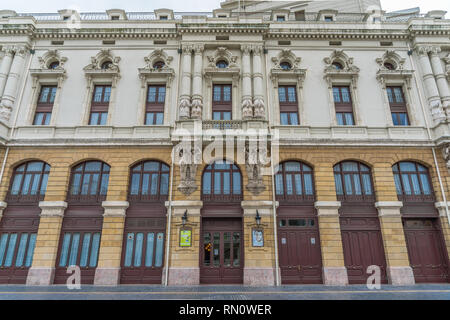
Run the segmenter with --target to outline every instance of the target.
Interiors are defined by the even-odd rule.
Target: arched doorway
[[[105,163],[98,161],[86,161],[72,168],[70,182],[70,186],[67,198],[68,206],[65,212],[63,220],[55,271],[55,284],[65,284],[69,276],[66,269],[71,266],[79,266],[81,273],[81,284],[93,284],[95,273],[97,267],[103,220],[103,211],[102,202],[106,200],[109,178],[110,167]]]
[[[406,241],[411,266],[417,283],[444,283],[449,281],[449,272],[448,257],[437,211],[434,205],[436,201],[428,169],[424,166],[415,162],[406,161],[397,163],[393,166],[393,170],[398,197],[399,201],[403,201],[403,206],[401,210]]]
[[[341,203],[341,207],[339,210],[345,265],[347,269],[349,284],[365,284],[370,274],[367,273],[367,267],[374,265],[380,267],[382,283],[387,283],[386,262],[380,224],[378,216],[378,212],[375,206],[376,199],[373,184],[371,171],[369,167],[359,162],[353,161],[345,161],[334,166],[334,174],[337,198]]]
[[[322,283],[322,264],[319,232],[316,211],[314,207],[315,196],[313,171],[311,167],[301,162],[293,161],[289,161],[280,164],[276,170],[275,181],[276,200],[280,203],[277,213],[279,261],[281,276],[281,280],[283,284],[313,284]]]
[[[203,172],[202,183],[202,198],[203,202],[200,247],[200,284],[243,284],[243,277],[244,259],[242,210],[241,203],[243,199],[242,192],[242,176],[238,167],[233,163],[226,161],[217,161],[207,166]]]
[[[38,229],[40,220],[39,215],[41,211],[39,207],[39,202],[44,200],[50,168],[49,164],[39,161],[32,161],[23,164],[15,168],[11,181],[6,200],[8,204],[0,221],[0,284],[25,284],[29,268],[31,268]]]
[[[120,282],[123,284],[161,284],[164,264],[164,254],[166,226],[166,213],[165,202],[168,198],[169,188],[169,166],[159,161],[146,161],[138,164],[131,168],[129,193],[128,200],[130,204],[126,214],[124,235],[121,264],[121,273]]]

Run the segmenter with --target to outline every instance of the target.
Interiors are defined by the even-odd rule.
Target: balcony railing
[[[206,120],[208,121],[203,121],[203,129],[216,129],[220,130],[233,129],[242,129],[242,121],[238,120]]]

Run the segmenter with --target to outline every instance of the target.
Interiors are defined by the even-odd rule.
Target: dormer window
[[[280,67],[284,70],[288,71],[292,69],[292,65],[288,62],[282,62],[281,64],[280,62]]]
[[[332,22],[333,20],[333,16],[325,16],[324,19],[325,22]]]
[[[64,16],[63,19],[63,21],[65,21],[69,20],[70,16]]]
[[[280,22],[284,22],[285,20],[285,16],[277,16],[277,21]]]
[[[51,63],[50,63],[48,67],[49,69],[53,70],[57,69],[60,65],[59,61],[55,61]]]
[[[168,20],[168,16],[160,16],[159,20]]]
[[[165,64],[163,61],[158,61],[154,63],[153,66],[154,69],[160,69],[164,68]]]
[[[221,60],[217,62],[216,67],[220,69],[224,69],[228,67],[228,63],[224,60]]]
[[[219,15],[218,18],[225,18],[228,16],[224,15]]]
[[[333,62],[332,64],[336,70],[343,70],[344,68],[342,64],[338,62]]]
[[[118,16],[111,16],[111,20],[119,20],[120,17]]]
[[[105,62],[101,65],[101,69],[103,70],[107,70],[112,66],[112,62],[111,61],[107,61]]]

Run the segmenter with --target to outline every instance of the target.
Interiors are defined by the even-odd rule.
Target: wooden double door
[[[121,275],[120,280],[121,284],[161,284],[163,270],[165,251],[166,217],[127,217],[125,223],[125,227],[122,253],[121,268]]]
[[[381,283],[385,285],[388,281],[387,277],[386,262],[380,224],[378,217],[370,216],[345,216],[345,213],[340,219],[340,223],[343,247],[344,255],[344,260],[348,276],[349,284],[366,284],[369,276],[373,273],[367,273],[369,266],[376,266],[380,268]]]
[[[322,264],[318,222],[316,217],[301,217],[289,216],[287,217],[278,217],[278,235],[279,261],[282,284],[322,284]]]
[[[243,278],[244,256],[242,218],[202,218],[202,233],[200,247],[200,284],[243,284]]]
[[[39,214],[40,210],[36,203],[36,206],[10,206],[6,209],[3,217],[0,222],[0,284],[25,284],[30,266],[31,268],[39,223]]]
[[[449,282],[449,260],[440,226],[439,218],[427,219],[410,218],[403,220],[404,229],[410,262],[414,275],[416,283],[444,283]]]

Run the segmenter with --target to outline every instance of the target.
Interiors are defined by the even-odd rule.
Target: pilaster
[[[98,263],[95,274],[94,285],[101,286],[114,286],[120,284],[120,276],[121,260],[123,237],[125,222],[126,211],[129,206],[129,203],[125,201],[104,201],[102,205],[104,209],[103,220],[103,224]]]
[[[200,281],[199,254],[200,236],[201,238],[200,230],[201,216],[200,212],[203,205],[203,201],[172,201],[172,216],[170,240],[170,245],[169,262],[168,267],[165,263],[165,268],[169,267],[168,274],[168,286],[186,286],[199,285]],[[191,247],[180,247],[180,231],[183,229],[188,229],[192,231],[191,238]],[[183,227],[182,218],[187,209],[187,221]],[[169,207],[169,202],[166,202],[166,207]],[[165,276],[165,271],[163,277]]]
[[[338,211],[341,206],[341,203],[337,201],[319,201],[314,204],[318,215],[322,258],[323,270],[323,280],[325,285],[348,285],[348,279],[347,270],[345,266],[341,231],[340,228],[339,213]]]
[[[440,221],[443,234],[448,256],[450,256],[450,224],[449,217],[447,211],[447,207],[449,211],[450,209],[450,200],[447,204],[444,202],[439,202],[435,203],[435,206],[439,212],[440,217]]]
[[[410,265],[407,246],[406,244],[400,210],[403,206],[403,202],[393,201],[385,201],[381,202],[377,202],[375,205],[378,211],[387,265],[387,273],[390,283],[394,285],[411,285],[415,283],[413,271]]]
[[[241,203],[244,213],[244,253],[245,257],[244,278],[244,285],[253,286],[275,286],[276,273],[274,261],[275,256],[274,251],[275,240],[273,226],[273,201],[242,201]],[[253,247],[252,238],[252,233],[254,229],[263,230],[264,247]],[[261,220],[259,226],[256,222],[256,212],[258,211]],[[279,205],[276,202],[276,207]]]
[[[37,235],[36,244],[34,253],[32,266],[29,270],[26,283],[28,285],[42,285],[46,286],[52,284],[54,280],[56,260],[64,213],[68,203],[61,201],[44,201],[39,203],[41,210],[39,227]]]

